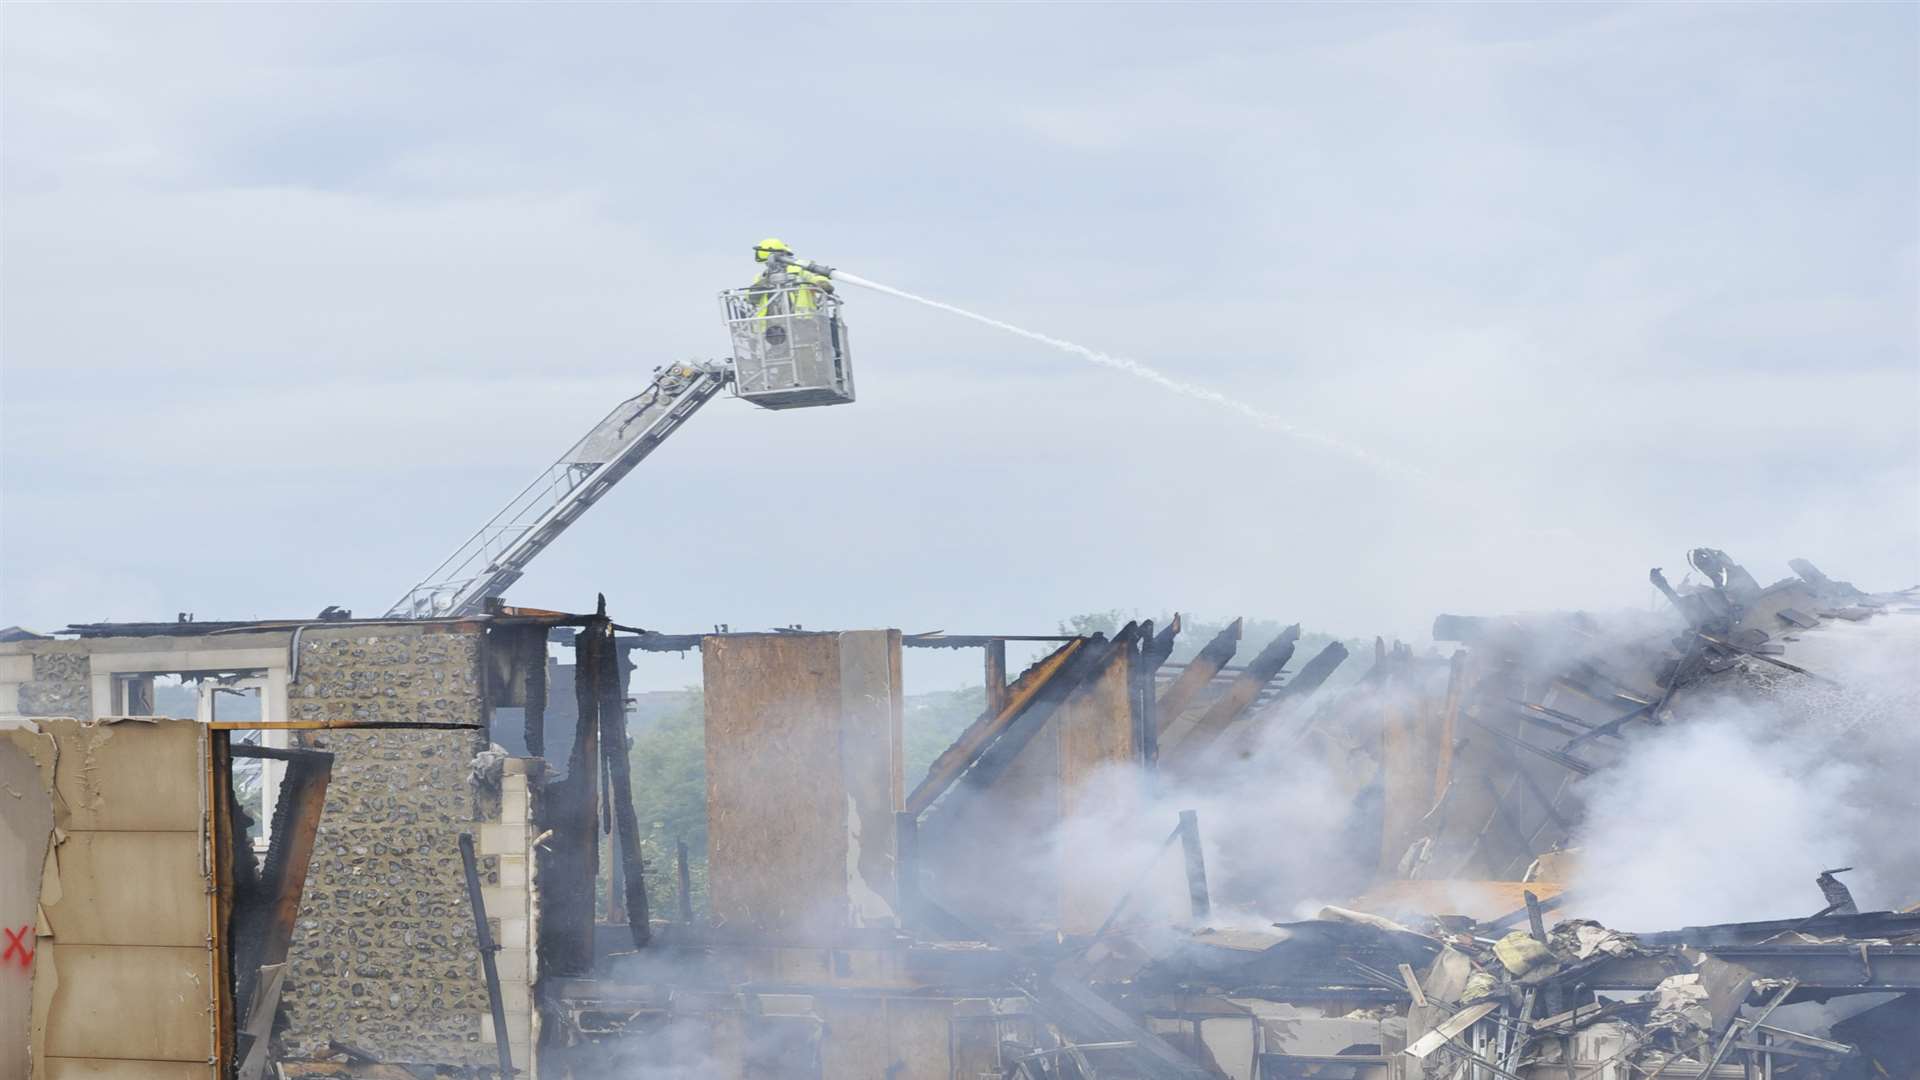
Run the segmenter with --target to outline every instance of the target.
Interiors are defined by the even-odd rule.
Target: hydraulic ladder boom
[[[612,487],[726,385],[729,375],[723,365],[691,363],[665,367],[647,390],[619,406],[387,612],[391,618],[457,617],[479,613],[523,574],[530,562]]]

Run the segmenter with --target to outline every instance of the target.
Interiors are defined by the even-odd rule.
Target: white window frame
[[[156,650],[120,652],[98,651],[89,654],[94,719],[118,716],[125,707],[125,681],[132,678],[180,674],[184,671],[216,671],[255,672],[225,684],[230,687],[259,690],[260,723],[284,723],[288,718],[289,653],[285,646],[261,648]],[[254,844],[261,851],[271,841],[271,819],[285,771],[285,762],[262,760],[260,837]],[[214,685],[204,680],[198,688],[197,720],[205,724],[214,718]],[[262,746],[285,748],[291,744],[287,729],[262,729]]]

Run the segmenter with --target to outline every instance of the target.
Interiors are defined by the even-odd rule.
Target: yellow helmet
[[[792,249],[782,240],[775,238],[767,238],[759,242],[754,249],[756,261],[765,263],[773,252],[780,252],[792,255]]]

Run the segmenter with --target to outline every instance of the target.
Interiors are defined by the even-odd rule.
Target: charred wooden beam
[[[286,962],[331,778],[332,753],[306,748],[282,749],[235,744],[230,747],[232,756],[287,762],[269,832],[272,838],[259,878],[236,903],[233,951],[237,982],[236,1001],[250,1003],[260,968]]]
[[[526,699],[524,705],[524,737],[529,757],[545,757],[545,722],[548,688],[547,640],[544,633],[526,634],[523,640],[525,651],[522,661],[528,665],[526,671]]]
[[[1551,708],[1541,704],[1533,703],[1517,698],[1507,698],[1509,702],[1528,713],[1559,721],[1587,733],[1602,734],[1601,726],[1564,711]]]
[[[1170,656],[1183,625],[1181,615],[1175,613],[1166,627],[1155,632],[1151,621],[1144,624],[1143,630],[1147,639],[1142,648],[1142,660],[1150,675],[1166,662]]]
[[[676,841],[678,905],[681,922],[691,925],[694,917],[691,892],[689,848],[685,841]]]
[[[1030,994],[1040,1012],[1078,1041],[1114,1043],[1125,1048],[1117,1051],[1125,1060],[1128,1072],[1148,1080],[1205,1080],[1214,1075],[1102,997],[1071,972],[1057,970],[1035,984]]]
[[[1060,707],[1088,681],[1099,677],[1118,653],[1129,652],[1136,647],[1139,636],[1139,623],[1129,622],[1109,641],[1102,641],[1097,635],[1066,664],[1062,672],[1034,694],[1030,705],[1000,731],[997,737],[981,749],[961,778],[963,783],[978,790],[991,786]]]
[[[1470,721],[1477,727],[1508,744],[1525,750],[1584,777],[1593,774],[1594,766],[1570,754],[1533,744],[1475,718]]]
[[[1179,718],[1191,704],[1195,697],[1234,656],[1243,632],[1243,620],[1237,618],[1203,647],[1172,685],[1159,695],[1156,705],[1157,735],[1164,735],[1169,725]]]
[[[1256,722],[1282,708],[1285,704],[1312,695],[1349,656],[1349,650],[1341,643],[1336,641],[1329,644],[1305,664],[1292,678],[1276,689],[1268,699],[1257,704],[1260,711],[1256,716]]]
[[[1269,682],[1276,678],[1293,655],[1301,628],[1296,624],[1287,628],[1263,649],[1226,691],[1206,708],[1180,745],[1181,754],[1188,757],[1204,751],[1243,714]]]
[[[1143,639],[1133,671],[1134,681],[1133,693],[1134,697],[1135,742],[1140,760],[1150,765],[1157,761],[1159,729],[1156,676],[1171,654],[1182,625],[1181,616],[1175,612],[1167,627],[1155,633],[1151,620],[1143,625]]]
[[[495,955],[499,948],[492,936],[477,870],[477,863],[473,835],[463,832],[458,839],[469,900],[475,927],[476,945],[480,955],[489,999],[500,1077],[504,1079],[514,1076],[502,991]]]
[[[618,856],[625,910],[635,948],[643,948],[650,942],[650,916],[636,810],[633,797],[625,705],[625,670],[613,640],[611,623],[585,629],[579,652],[583,657],[588,650],[586,638],[591,635],[599,639],[593,650],[601,654],[595,670],[602,752],[607,768],[607,785],[616,826]]]
[[[541,969],[558,976],[583,976],[592,971],[595,885],[598,876],[599,778],[602,767],[600,747],[601,669],[615,662],[610,650],[601,646],[611,637],[611,624],[603,621],[597,635],[590,626],[576,635],[575,691],[578,716],[565,779],[548,784],[541,802],[540,827],[550,835],[536,847],[536,881],[542,901],[542,930],[537,944]]]
[[[905,801],[904,811],[916,816],[922,813],[949,788],[956,779],[970,768],[989,744],[1005,731],[1050,688],[1088,643],[1088,639],[1073,639],[1031,666],[1008,689],[1008,698],[1004,707],[997,711],[990,709],[979,718],[945,751],[930,765],[928,773]]]
[[[997,714],[1006,707],[1008,695],[1006,645],[1005,640],[992,640],[983,647],[984,657],[984,676],[987,712]]]
[[[1204,858],[1197,819],[1197,810],[1182,810],[1179,815],[1179,824],[1192,918],[1195,924],[1202,924],[1210,917],[1211,905]]]

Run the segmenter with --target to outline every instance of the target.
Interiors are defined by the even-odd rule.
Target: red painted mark
[[[35,951],[30,945],[33,941],[31,924],[21,926],[18,930],[0,928],[7,938],[7,943],[4,954],[0,954],[0,965],[11,960],[18,954],[20,967],[24,970],[30,968]]]

